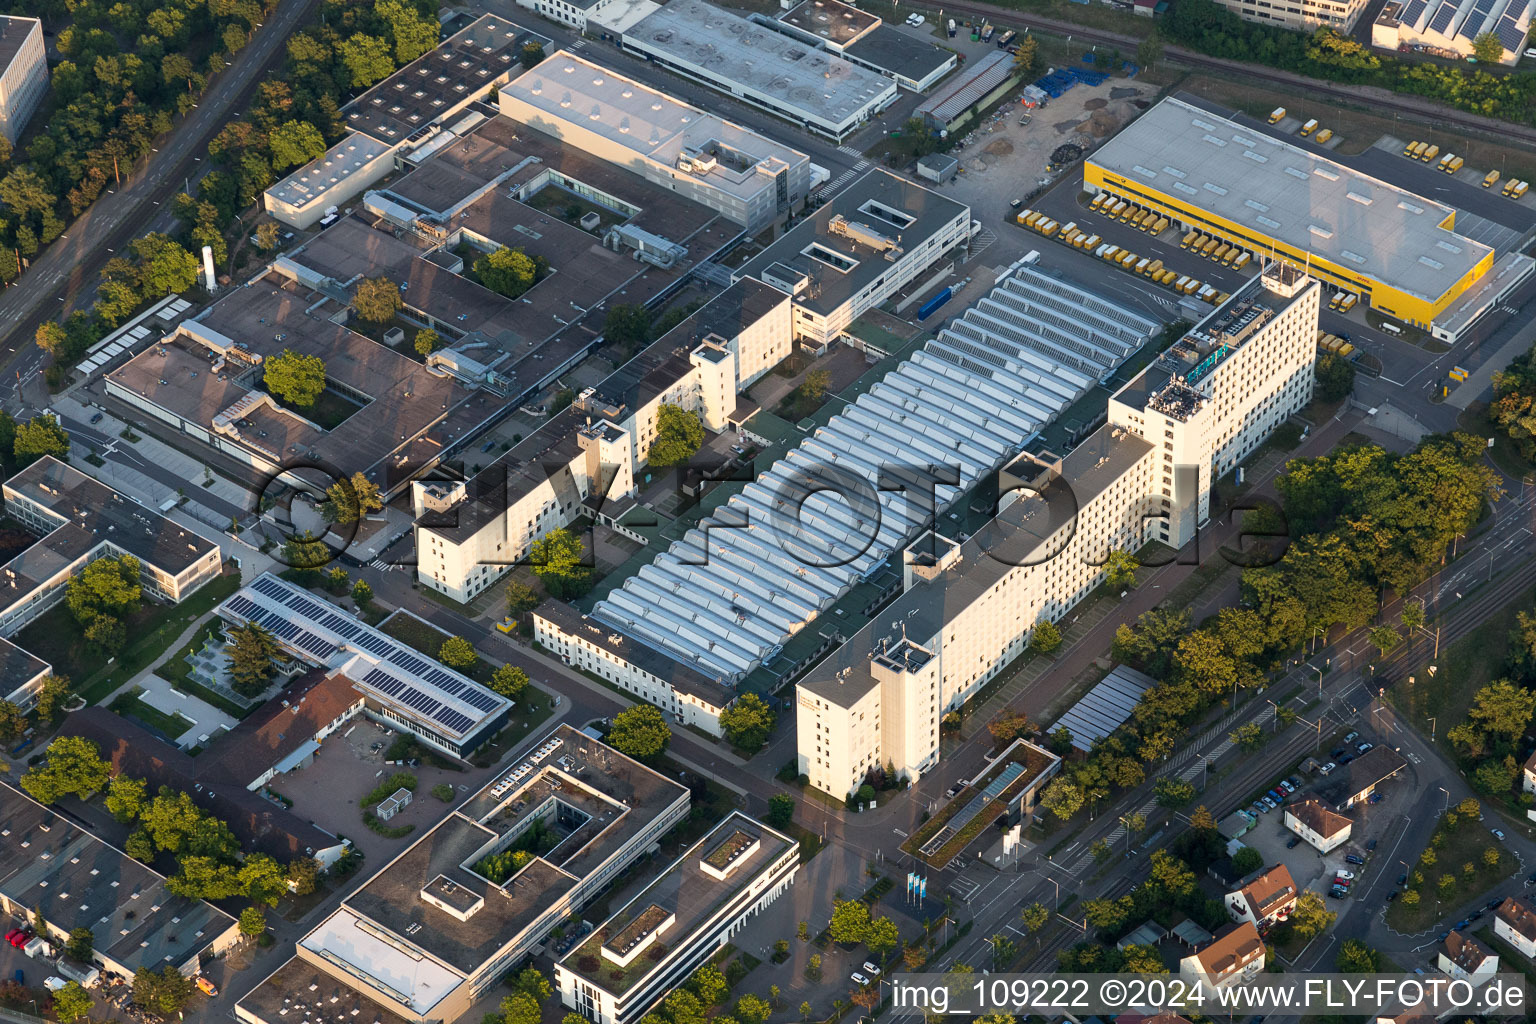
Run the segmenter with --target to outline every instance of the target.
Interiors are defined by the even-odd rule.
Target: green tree
[[[307,895],[314,892],[318,882],[319,870],[319,863],[313,857],[300,857],[289,863],[286,870],[288,889],[296,895]]]
[[[244,909],[239,915],[238,923],[241,934],[253,938],[264,934],[267,927],[266,916],[260,908],[252,906]]]
[[[616,345],[626,353],[630,353],[649,340],[650,315],[641,305],[620,303],[610,307],[605,317],[603,334],[605,342]]]
[[[336,50],[352,86],[357,89],[365,88],[390,75],[396,69],[388,43],[383,39],[364,33],[357,33],[337,40]]]
[[[384,324],[393,319],[403,306],[400,288],[384,276],[360,279],[354,292],[352,305],[362,319],[374,324]]]
[[[57,203],[57,198],[49,189],[46,181],[30,167],[19,167],[10,171],[0,182],[0,201],[14,213],[23,218],[31,214],[51,210]]]
[[[46,320],[37,327],[34,335],[34,339],[39,348],[49,355],[58,359],[63,357],[68,336],[62,325],[50,320]]]
[[[77,962],[84,964],[90,963],[94,948],[94,936],[89,928],[77,927],[70,931],[65,947],[65,954]]]
[[[1523,735],[1536,709],[1536,692],[1516,685],[1505,679],[1499,679],[1488,683],[1478,690],[1468,713],[1469,720],[1484,732],[1515,740]]]
[[[591,568],[583,563],[584,545],[579,536],[564,528],[556,528],[531,545],[529,556],[533,571],[543,584],[547,592],[558,599],[567,600],[580,597],[592,588]]]
[[[731,743],[744,750],[755,750],[766,742],[775,725],[774,711],[756,693],[746,692],[736,698],[719,716],[720,726]]]
[[[1161,60],[1164,48],[1161,40],[1155,31],[1138,45],[1136,52],[1137,63],[1143,68],[1148,69],[1153,68]]]
[[[1473,56],[1480,62],[1490,64],[1497,64],[1503,60],[1505,48],[1497,33],[1490,31],[1478,34],[1473,40],[1472,47]]]
[[[530,966],[523,969],[518,975],[516,981],[516,988],[520,991],[541,1002],[549,999],[553,991],[550,981],[537,968]]]
[[[62,1022],[73,1021],[88,1015],[95,1004],[95,1002],[85,989],[76,981],[71,980],[66,983],[63,988],[54,994],[54,1011],[58,1020]]]
[[[194,983],[174,966],[167,963],[158,974],[143,966],[136,971],[132,987],[133,1001],[143,1007],[164,1016],[173,1016],[180,1013],[194,992]]]
[[[364,579],[357,579],[353,584],[351,590],[351,596],[353,600],[360,608],[368,605],[372,602],[374,595],[370,585]]]
[[[1027,34],[1018,42],[1017,51],[1014,56],[1014,66],[1016,70],[1026,76],[1032,74],[1038,68],[1037,39],[1033,34]]]
[[[66,603],[76,621],[87,625],[99,615],[125,616],[137,610],[142,597],[139,561],[132,556],[124,555],[117,558],[103,557],[90,562],[77,574],[69,578],[66,585]]]
[[[1022,908],[1020,916],[1021,922],[1026,932],[1033,934],[1038,933],[1049,923],[1050,915],[1048,910],[1038,901]]]
[[[654,438],[647,455],[650,465],[659,468],[669,467],[686,462],[698,451],[704,441],[704,429],[697,414],[676,405],[662,404],[658,410]]]
[[[1260,726],[1254,722],[1249,722],[1241,725],[1229,734],[1230,741],[1245,751],[1257,750],[1265,741],[1264,734]]]
[[[69,436],[52,414],[44,414],[18,424],[15,428],[13,447],[16,469],[23,469],[41,457],[48,456],[67,462],[69,455]]]
[[[271,857],[264,854],[249,854],[240,866],[237,876],[241,894],[255,903],[262,903],[275,906],[287,889],[287,871]]]
[[[269,253],[275,251],[280,241],[280,227],[275,221],[266,221],[257,226],[255,234],[258,247]]]
[[[510,248],[503,246],[476,259],[473,265],[473,271],[483,285],[490,290],[512,299],[518,298],[534,285],[543,271],[541,261],[527,255],[522,248]]]
[[[373,12],[389,24],[394,42],[396,63],[405,65],[430,51],[437,45],[440,32],[436,18],[423,15],[415,5],[401,0],[378,0]]]
[[[1379,953],[1358,939],[1345,939],[1341,946],[1335,962],[1336,970],[1342,973],[1377,973],[1380,966]]]
[[[514,700],[520,699],[530,684],[530,678],[524,669],[505,663],[493,672],[488,685],[496,693]]]
[[[1260,869],[1263,865],[1263,857],[1257,850],[1245,846],[1232,856],[1232,862],[1234,870],[1239,876],[1245,876]]]
[[[1082,789],[1069,779],[1058,777],[1050,782],[1042,793],[1041,806],[1052,813],[1059,820],[1064,821],[1070,818],[1080,810],[1086,802]]]
[[[772,1011],[771,1007],[765,1000],[754,994],[748,993],[741,996],[737,1001],[735,1007],[735,1018],[742,1024],[765,1024]]]
[[[21,786],[39,803],[52,804],[64,796],[75,794],[84,797],[105,788],[110,776],[110,766],[101,758],[99,746],[79,736],[62,736],[53,740],[47,748],[45,762],[29,770],[20,780]]]
[[[884,954],[896,948],[901,943],[897,925],[887,917],[872,918],[865,936],[865,944],[876,954]]]
[[[829,371],[822,369],[808,371],[798,389],[804,397],[812,401],[819,401],[826,395],[831,383],[831,376]]]
[[[196,284],[200,265],[198,258],[181,245],[163,233],[151,233],[131,241],[130,246],[136,260],[139,292],[144,299],[151,299],[186,291]]]
[[[1059,629],[1051,620],[1041,619],[1035,624],[1029,645],[1031,650],[1043,655],[1049,655],[1059,649],[1062,643],[1062,637]]]
[[[72,690],[69,677],[50,673],[41,680],[35,696],[33,708],[39,721],[49,723],[54,721],[63,704],[69,700]]]
[[[452,636],[443,641],[438,654],[438,660],[451,668],[462,670],[469,670],[479,661],[478,655],[471,643],[463,637]]]
[[[1103,566],[1106,585],[1113,590],[1125,589],[1135,586],[1135,573],[1141,564],[1130,552],[1117,549],[1108,552]]]
[[[1506,755],[1501,761],[1497,759],[1488,759],[1479,764],[1473,776],[1474,785],[1481,791],[1490,795],[1502,795],[1510,791],[1518,774],[1518,768],[1513,757]]]
[[[437,332],[429,329],[424,329],[417,332],[414,341],[414,350],[424,359],[437,349],[441,343],[441,337]]]
[[[258,623],[250,622],[242,626],[230,627],[226,630],[229,639],[225,651],[229,661],[229,672],[232,688],[241,695],[250,698],[257,697],[266,690],[275,672],[279,650],[271,633]]]
[[[145,780],[125,775],[119,775],[111,779],[105,800],[105,806],[119,823],[127,824],[137,818],[144,805],[146,797],[146,784]]]
[[[769,798],[769,806],[766,820],[770,826],[783,831],[791,826],[796,805],[794,798],[786,794],[775,794]]]
[[[519,61],[524,69],[531,69],[545,60],[545,53],[543,47],[539,43],[530,41],[524,45],[519,54]]]
[[[711,964],[706,964],[697,969],[688,982],[688,987],[705,1007],[713,1007],[721,1004],[729,993],[730,986],[723,974]]]
[[[1336,913],[1328,910],[1321,895],[1311,890],[1305,890],[1299,896],[1290,917],[1290,921],[1295,935],[1302,940],[1310,940],[1332,926],[1337,917]]]
[[[515,617],[519,617],[535,609],[541,602],[541,598],[535,589],[517,580],[512,580],[507,585],[505,592],[509,614]]]
[[[353,523],[372,513],[382,511],[383,501],[378,486],[359,471],[348,477],[337,481],[326,490],[327,500],[320,505],[323,518],[328,522],[342,524]]]
[[[1356,371],[1353,363],[1332,353],[1320,353],[1315,365],[1316,395],[1319,400],[1328,403],[1340,402],[1353,391]]]
[[[1371,629],[1368,634],[1369,641],[1384,655],[1396,647],[1401,641],[1402,637],[1391,625],[1381,625]]]
[[[326,378],[326,365],[318,356],[301,354],[285,348],[280,354],[265,359],[263,370],[263,384],[267,391],[275,397],[299,409],[306,409],[313,405],[325,388]]]
[[[829,934],[833,941],[846,944],[856,944],[864,942],[869,934],[870,918],[868,906],[859,900],[834,901],[834,906],[829,927]]]
[[[1160,778],[1154,785],[1154,792],[1157,803],[1166,807],[1177,807],[1186,805],[1196,796],[1196,790],[1192,783],[1180,779],[1168,778]]]
[[[17,704],[7,700],[0,700],[0,743],[7,744],[19,739],[25,732],[27,725],[26,717]]]
[[[273,170],[280,171],[307,163],[325,154],[326,148],[325,142],[319,130],[307,122],[295,120],[289,120],[273,129],[268,135],[268,150],[271,154]]]
[[[625,709],[614,716],[606,742],[622,753],[642,761],[654,761],[664,753],[670,743],[671,733],[660,711],[652,705],[640,704]]]

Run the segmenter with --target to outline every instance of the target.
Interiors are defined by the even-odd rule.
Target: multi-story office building
[[[885,302],[970,237],[970,207],[878,168],[867,172],[740,269],[738,277],[754,277],[794,295],[794,336],[816,347],[836,340],[857,317]]]
[[[39,18],[0,15],[0,132],[12,145],[17,141],[48,87],[48,72],[42,22]]]
[[[274,986],[261,985],[236,1008],[237,1017],[252,1024],[286,1024],[305,1009],[327,1009],[331,994],[413,1024],[455,1021],[549,934],[688,815],[689,790],[566,724],[560,726],[366,882],[298,943],[295,959],[279,971],[299,978],[315,970],[324,979],[283,999]]]
[[[66,582],[86,564],[102,557],[132,556],[139,561],[141,587],[147,595],[175,604],[221,572],[220,546],[58,460],[46,455],[4,483],[3,491],[7,513],[41,538],[0,568],[0,634],[11,635],[63,598]]]
[[[1294,30],[1310,32],[1321,26],[1331,27],[1344,34],[1350,33],[1367,5],[1366,0],[1217,0],[1220,4],[1247,20]]]
[[[1207,517],[1212,476],[1229,470],[1310,399],[1320,285],[1281,264],[1246,285],[1118,392],[1108,403],[1108,422],[1064,457],[1038,449],[1020,454],[1001,472],[999,490],[1005,506],[991,523],[963,542],[929,533],[903,552],[906,593],[797,684],[798,767],[816,787],[840,797],[858,787],[872,767],[892,765],[899,775],[915,778],[938,762],[940,718],[962,703],[1026,648],[1036,622],[1058,620],[1102,582],[1104,556],[1113,549],[1135,550],[1152,538],[1181,548]]]
[[[616,165],[718,212],[755,235],[801,208],[809,191],[809,157],[803,153],[562,49],[500,89],[498,101],[500,113],[610,164]]]
[[[597,1024],[634,1024],[745,927],[750,919],[789,889],[799,869],[799,848],[793,840],[735,810],[612,917],[555,964],[555,982],[564,1005]]]

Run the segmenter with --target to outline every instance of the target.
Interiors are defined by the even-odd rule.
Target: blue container
[[[953,295],[952,286],[947,286],[919,308],[917,319],[920,321],[925,319],[947,302]]]

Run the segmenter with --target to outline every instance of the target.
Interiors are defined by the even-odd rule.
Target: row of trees
[[[104,657],[116,654],[127,641],[127,629],[124,620],[138,610],[142,602],[139,559],[125,554],[116,558],[102,557],[89,563],[66,583],[65,603],[75,621],[83,628],[86,641],[93,650]]]
[[[0,467],[9,477],[47,454],[67,463],[69,457],[69,436],[53,414],[43,414],[18,423],[9,413],[0,409]]]
[[[226,823],[202,811],[187,793],[164,786],[151,798],[144,779],[114,774],[95,743],[78,736],[62,736],[50,742],[44,762],[28,771],[19,782],[40,803],[51,804],[70,794],[84,799],[102,793],[106,809],[121,823],[135,826],[124,843],[125,852],[146,864],[163,854],[175,859],[178,871],[167,879],[167,889],[180,896],[216,900],[244,897],[256,905],[275,905],[292,882],[297,891],[313,891],[317,866],[312,858],[302,858],[285,867],[266,854],[244,854]]]
[[[1536,462],[1536,347],[1518,357],[1504,370],[1493,375],[1494,399],[1489,409],[1490,418],[1519,456],[1527,462]]]
[[[1423,97],[1477,114],[1518,123],[1536,124],[1536,72],[1497,74],[1434,62],[1417,62],[1372,54],[1364,45],[1325,26],[1308,33],[1290,31],[1274,26],[1248,22],[1212,0],[1180,0],[1161,21],[1161,29],[1171,41],[1219,58],[1251,61],[1325,80],[1364,86],[1374,86]],[[1492,43],[1481,39],[1481,60],[1502,58],[1502,45],[1494,56]]]

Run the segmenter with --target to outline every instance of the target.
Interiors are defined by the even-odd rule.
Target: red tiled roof
[[[1218,977],[1228,974],[1265,955],[1265,946],[1255,926],[1250,922],[1245,921],[1227,927],[1217,934],[1211,943],[1198,951],[1195,956],[1206,973]]]

